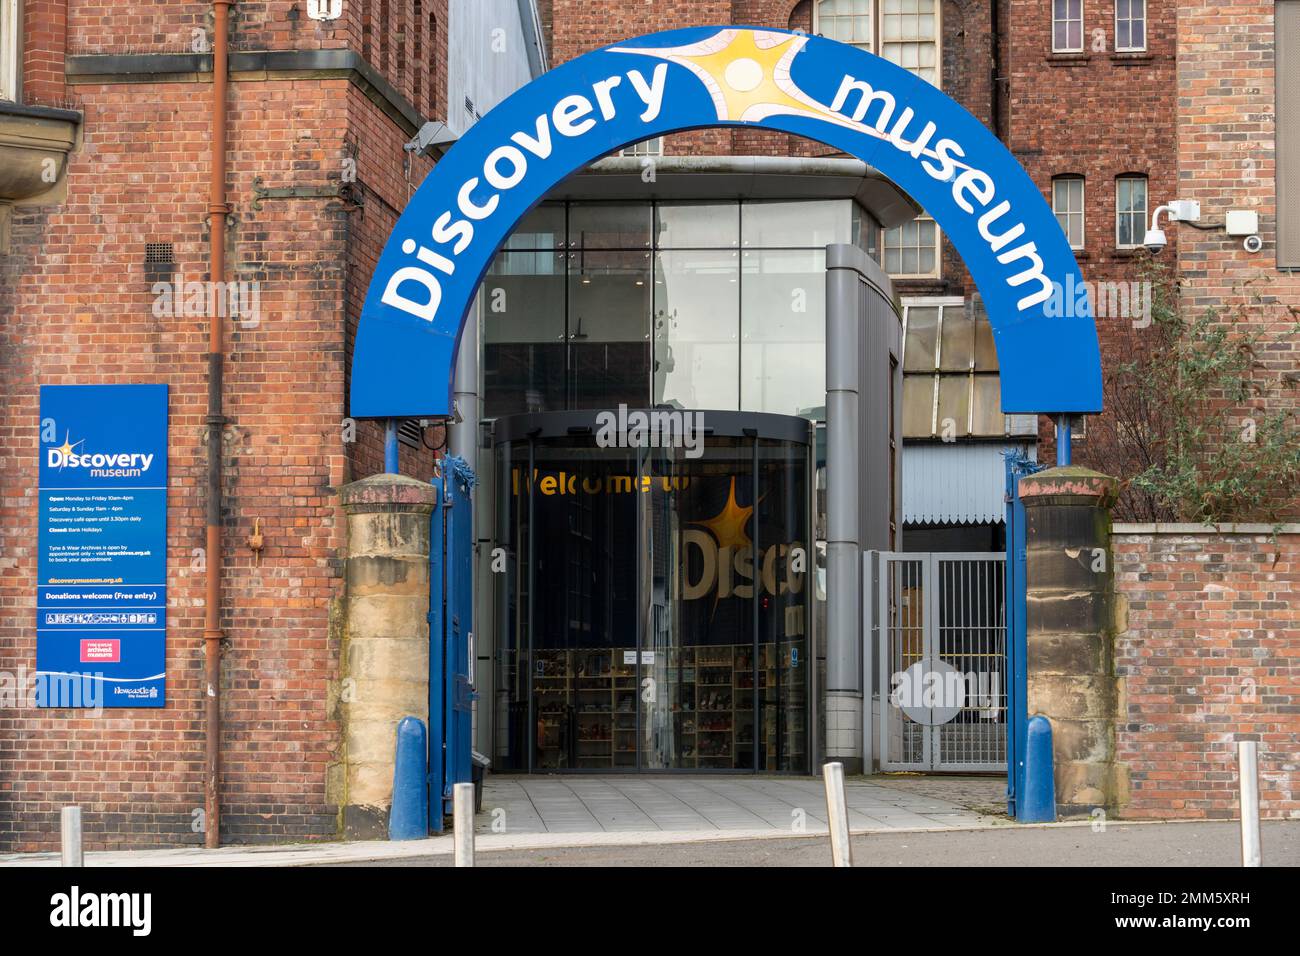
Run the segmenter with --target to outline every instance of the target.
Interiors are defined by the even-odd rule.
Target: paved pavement
[[[957,866],[962,867],[1240,867],[1240,829],[1236,822],[1146,823],[1108,824],[1104,832],[1097,832],[1086,822],[1081,824],[912,832],[889,831],[853,836],[853,863],[859,867]],[[657,845],[558,847],[476,853],[476,867],[529,866],[729,867],[828,866],[830,862],[829,840],[822,838],[721,840]],[[1261,835],[1265,867],[1300,867],[1300,821],[1263,823]],[[385,866],[452,866],[452,858],[443,854],[367,864]]]
[[[660,846],[728,839],[763,840],[827,833],[824,790],[820,778],[693,775],[545,775],[523,776],[489,775],[477,824],[479,849],[485,851],[551,849],[558,847]],[[193,847],[140,851],[87,852],[88,866],[288,866],[353,862],[376,862],[444,855],[453,852],[449,835],[422,840],[398,842],[377,841],[222,848],[214,851]],[[1005,817],[987,816],[883,778],[850,778],[845,785],[852,832],[916,831],[1008,825]],[[0,865],[56,866],[57,853],[0,855]]]
[[[532,834],[539,833],[688,832],[715,831],[825,832],[826,824],[825,794],[820,778],[692,775],[554,775],[491,775],[487,778],[478,830],[484,833]],[[946,828],[990,825],[994,822],[955,803],[903,787],[880,783],[880,778],[851,778],[845,783],[851,829],[869,830]]]

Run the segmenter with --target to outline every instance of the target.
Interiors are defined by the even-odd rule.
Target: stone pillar
[[[434,485],[401,475],[381,474],[346,485],[340,494],[347,522],[346,580],[344,641],[341,653],[342,687],[339,695],[344,747],[340,781],[344,836],[350,839],[385,838],[392,795],[396,727],[402,716],[414,716],[427,723],[429,679],[429,594],[430,518],[438,497]]]
[[[1027,593],[1027,702],[1029,715],[1044,714],[1052,725],[1057,809],[1061,816],[1086,815],[1095,808],[1114,809],[1119,798],[1115,762],[1116,686],[1112,600],[1113,561],[1110,552],[1110,512],[1117,490],[1116,480],[1081,467],[1068,466],[1049,469],[1021,479],[1018,488],[1026,513]]]

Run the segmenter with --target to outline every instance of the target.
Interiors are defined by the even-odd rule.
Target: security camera
[[[404,145],[405,151],[417,154],[427,154],[438,160],[444,155],[458,139],[457,135],[444,123],[440,121],[431,121],[424,123],[413,139]]]
[[[1199,200],[1175,200],[1165,204],[1159,205],[1151,214],[1150,226],[1144,237],[1143,245],[1152,255],[1160,253],[1167,244],[1165,232],[1158,227],[1161,214],[1168,214],[1170,222],[1195,222],[1200,220],[1201,213]]]
[[[1258,253],[1262,248],[1262,239],[1257,235],[1246,236],[1243,242],[1244,249],[1249,253]]]

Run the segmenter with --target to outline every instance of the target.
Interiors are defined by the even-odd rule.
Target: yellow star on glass
[[[726,29],[704,40],[683,46],[667,48],[614,47],[612,51],[646,55],[676,63],[689,69],[707,86],[721,121],[757,122],[772,115],[804,115],[843,123],[844,119],[800,91],[790,76],[789,63],[808,41],[806,36],[762,31]]]
[[[711,519],[691,523],[703,526],[711,532],[721,548],[732,547],[737,553],[751,547],[751,540],[744,530],[754,510],[753,506],[740,507],[736,499],[736,480],[733,476],[730,486],[728,499],[721,512]]]

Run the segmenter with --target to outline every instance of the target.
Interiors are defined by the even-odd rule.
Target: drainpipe
[[[221,573],[223,563],[221,514],[222,508],[221,466],[224,418],[222,405],[223,331],[220,309],[209,316],[207,438],[206,576],[204,634],[205,740],[205,847],[212,849],[220,846],[220,807],[218,789],[220,757],[220,667],[221,643],[220,612],[222,600]],[[225,195],[226,155],[227,40],[229,11],[234,0],[213,0],[214,28],[209,217],[210,237],[210,282],[224,282],[225,273],[224,246],[228,206]]]

